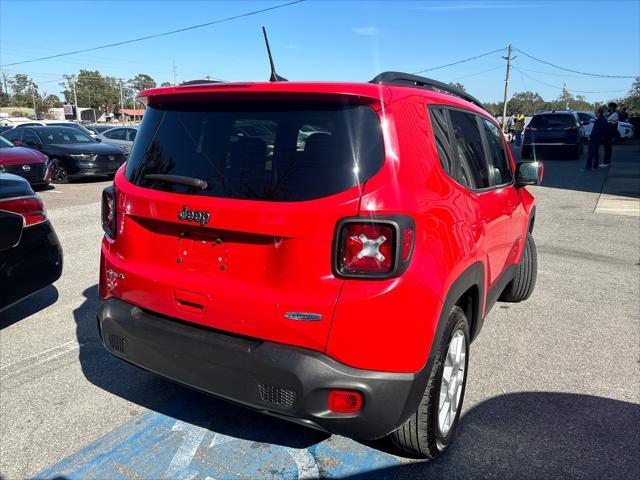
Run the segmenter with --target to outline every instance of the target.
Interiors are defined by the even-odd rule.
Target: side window
[[[133,129],[129,129],[127,130],[128,134],[128,140],[130,141],[134,141],[137,133],[137,130]]]
[[[430,108],[430,115],[438,156],[443,168],[448,175],[455,178],[455,171],[456,171],[451,154],[452,148],[447,121],[446,112],[444,108]]]
[[[21,129],[12,129],[5,132],[3,132],[2,136],[7,140],[11,142],[13,142],[20,139],[21,133]]]
[[[25,130],[23,134],[22,142],[25,144],[36,144],[41,143],[35,133],[31,130]]]
[[[125,140],[125,129],[119,128],[107,132],[103,135],[106,137],[110,139],[119,140]]]
[[[487,163],[485,157],[482,137],[476,115],[452,109],[449,113],[454,137],[453,142],[453,160],[456,164],[457,170],[453,176],[459,183],[473,189],[483,189],[490,186],[488,175]]]
[[[507,153],[504,147],[503,137],[498,127],[487,119],[483,118],[482,122],[484,126],[489,152],[489,178],[491,186],[503,185],[511,182],[513,177],[509,160]]]

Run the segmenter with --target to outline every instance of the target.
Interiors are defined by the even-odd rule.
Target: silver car
[[[120,146],[124,148],[129,152],[133,145],[134,140],[138,130],[138,126],[123,126],[110,129],[94,137],[99,141]]]

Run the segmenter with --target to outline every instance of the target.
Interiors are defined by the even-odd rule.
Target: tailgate
[[[104,272],[111,271],[108,294],[163,315],[246,336],[323,350],[342,283],[332,273],[332,243],[336,223],[342,218],[357,215],[362,182],[375,173],[383,163],[383,149],[377,114],[368,107],[293,106],[291,111],[281,105],[261,105],[259,111],[247,111],[251,106],[184,106],[170,112],[148,108],[125,172],[120,171],[116,177],[118,232],[116,240],[104,239]],[[205,189],[172,182],[171,176],[196,178],[205,182]]]

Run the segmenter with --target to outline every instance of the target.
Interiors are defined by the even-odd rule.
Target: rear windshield
[[[377,114],[368,106],[341,104],[319,104],[284,102],[238,102],[183,104],[147,108],[126,168],[127,179],[138,186],[171,192],[240,199],[275,201],[299,201],[315,199],[341,192],[367,180],[379,170],[384,158],[382,134]],[[208,186],[203,189],[145,177],[151,174],[164,174],[190,177],[204,180]]]
[[[532,119],[529,125],[530,127],[539,128],[562,128],[571,127],[576,125],[576,121],[573,115],[567,114],[545,114],[541,115],[535,115]]]

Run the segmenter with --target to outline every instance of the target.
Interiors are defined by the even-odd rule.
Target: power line
[[[512,68],[518,71],[522,75],[543,85],[560,90],[564,90],[564,87],[562,87],[544,82],[536,78],[525,73],[519,68],[512,65]],[[580,90],[570,89],[572,92],[579,93],[597,94],[606,93],[613,93],[626,92],[627,89],[616,90],[598,91],[586,91]]]
[[[632,79],[636,76],[620,75],[613,75],[599,74],[579,71],[559,66],[547,61],[540,59],[529,54],[525,52],[520,49],[516,48],[515,50],[528,57],[534,60],[539,62],[553,67],[562,70],[587,76],[606,78],[619,78]]]
[[[470,74],[454,78],[448,81],[451,82],[456,81],[475,76],[503,68],[503,65],[499,65],[499,66],[488,69],[487,69]]]
[[[0,66],[4,67],[28,63],[62,57],[102,49],[113,47],[165,36],[192,30],[214,25],[254,15],[282,8],[303,2],[306,0],[296,0],[291,2],[238,15],[205,23],[174,30],[118,42],[80,50],[42,57],[34,59],[10,63]]]
[[[456,65],[467,62],[487,56],[496,53],[501,52],[505,50],[505,48],[501,48],[493,51],[472,57],[462,60],[447,64],[418,71],[412,74],[418,74],[440,69]]]

